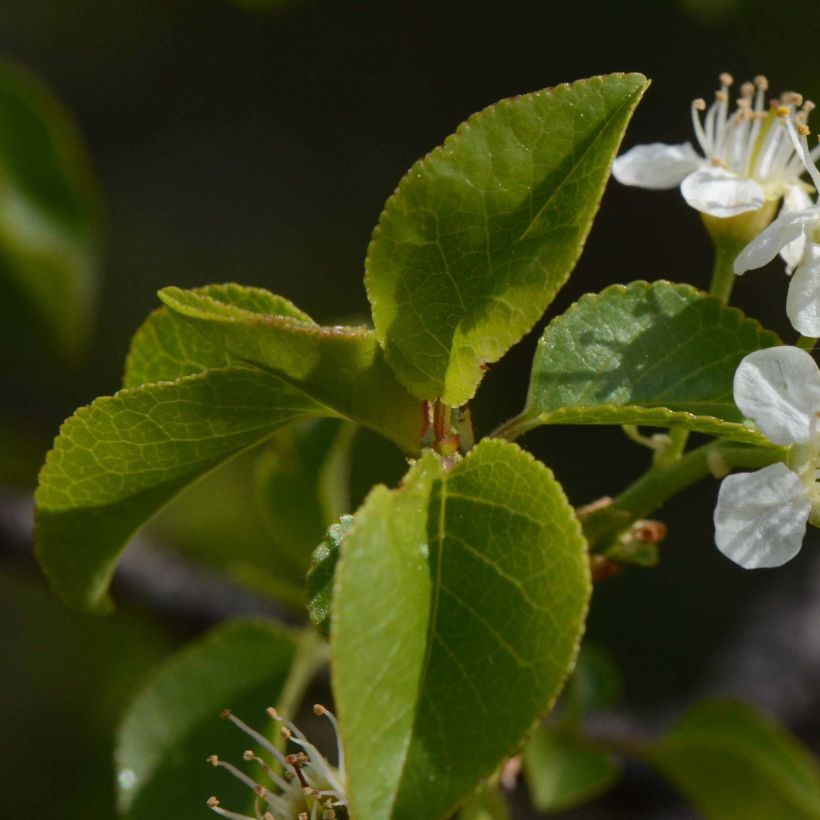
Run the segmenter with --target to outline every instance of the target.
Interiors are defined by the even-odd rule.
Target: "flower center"
[[[807,117],[815,105],[795,92],[785,92],[778,100],[766,101],[767,79],[761,75],[741,85],[734,110],[729,107],[729,90],[734,81],[730,74],[720,74],[721,87],[715,93],[715,100],[709,108],[703,99],[693,100],[691,112],[696,137],[707,160],[739,176],[754,179],[770,189],[765,192],[771,199],[782,195],[784,185],[794,184],[804,171],[804,152],[795,145],[785,129],[773,127],[778,116],[787,118],[793,129],[806,127]]]

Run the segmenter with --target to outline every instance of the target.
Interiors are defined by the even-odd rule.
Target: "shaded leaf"
[[[101,210],[99,193],[82,139],[68,111],[38,79],[18,66],[0,62],[0,277],[7,279],[29,305],[33,314],[44,326],[59,351],[73,358],[86,342],[97,291]]]
[[[794,820],[817,820],[820,816],[820,764],[798,741],[770,719],[740,703],[718,701],[701,704],[690,710],[675,727],[647,750],[646,760],[682,791],[697,809],[709,820],[771,820],[776,817]]]
[[[549,709],[573,663],[589,596],[588,566],[579,527],[559,485],[544,466],[512,444],[487,439],[447,473],[433,454],[424,455],[395,492],[379,486],[370,494],[345,539],[336,572],[331,639],[334,659],[334,689],[348,760],[348,785],[352,813],[369,820],[417,818],[420,804],[430,820],[444,817],[515,749],[538,715]]]
[[[504,100],[467,119],[452,136],[410,169],[386,204],[368,250],[365,279],[378,337],[396,374],[411,391],[423,399],[441,398],[453,407],[471,399],[483,374],[482,365],[497,360],[534,325],[566,280],[580,254],[605,185],[611,163],[632,113],[648,83],[641,74],[612,74]]]
[[[524,771],[532,803],[535,808],[543,812],[568,810],[591,800],[611,787],[617,779],[620,769],[612,755],[586,744],[573,734],[545,726],[539,726],[525,748],[523,758]]]
[[[468,798],[458,815],[458,820],[510,820],[511,815],[504,796],[498,789],[490,786],[484,786]]]
[[[195,820],[207,816],[206,799],[216,793],[226,804],[241,808],[251,807],[250,791],[225,773],[206,764],[206,757],[211,753],[243,767],[242,752],[249,747],[249,738],[230,723],[219,719],[220,712],[227,707],[261,731],[268,722],[264,710],[278,700],[296,651],[295,638],[267,621],[236,621],[220,627],[168,661],[135,700],[125,716],[119,734],[116,755],[119,809],[129,820],[152,820],[172,816],[176,820]]]
[[[160,297],[167,306],[200,332],[210,344],[226,349],[234,363],[250,364],[276,373],[337,413],[365,425],[391,439],[409,453],[418,452],[424,417],[421,403],[401,387],[385,362],[374,333],[366,328],[341,326],[323,327],[309,320],[273,313],[261,307],[222,301],[197,291],[187,291],[171,287],[160,292]]]
[[[291,427],[276,434],[258,459],[255,472],[255,500],[260,516],[283,558],[287,560],[294,575],[303,580],[313,552],[331,524],[351,508],[349,496],[350,449],[357,427],[336,419],[322,419]]]
[[[527,429],[543,424],[634,424],[665,427],[676,426],[750,443],[769,444],[756,429],[743,423],[743,417],[734,402],[732,392],[733,375],[741,359],[750,352],[779,343],[777,337],[735,309],[722,306],[717,300],[686,285],[663,282],[634,282],[627,286],[614,285],[597,295],[587,295],[545,329],[535,354],[527,403],[519,425]]]
[[[328,412],[282,380],[270,374],[245,368],[225,368],[169,382],[125,390],[80,409],[64,424],[43,469],[35,498],[37,506],[35,537],[38,557],[55,590],[70,604],[92,608],[107,606],[106,591],[119,554],[130,536],[185,486],[237,453],[271,435],[276,428],[297,419],[321,415]]]

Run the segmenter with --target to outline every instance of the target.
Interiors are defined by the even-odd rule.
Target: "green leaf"
[[[537,346],[526,407],[515,426],[527,429],[543,424],[636,424],[665,427],[676,426],[750,443],[769,444],[755,428],[745,425],[731,394],[734,372],[742,357],[755,350],[778,344],[777,337],[735,309],[722,306],[717,300],[686,285],[663,282],[634,282],[627,286],[613,285],[597,295],[587,295],[547,326]]]
[[[266,621],[237,621],[218,628],[167,662],[148,686],[144,688],[126,714],[119,733],[116,754],[119,809],[130,820],[156,820],[167,816],[179,820],[198,820],[206,815],[205,800],[216,793],[226,805],[242,809],[251,805],[250,791],[224,771],[208,766],[205,758],[212,753],[242,767],[242,752],[250,745],[248,737],[227,721],[218,719],[222,710],[228,708],[261,732],[269,722],[263,710],[278,701],[297,649],[294,637]]]
[[[126,363],[123,387],[134,387],[153,382],[168,381],[207,370],[236,364],[220,340],[210,339],[198,332],[178,315],[166,308],[159,308],[151,313],[133,337]],[[194,293],[211,297],[219,301],[252,311],[287,317],[309,322],[310,318],[287,300],[262,289],[230,284],[217,284],[196,289]]]
[[[63,427],[46,461],[35,498],[37,507],[35,539],[38,557],[55,590],[70,604],[91,608],[104,608],[108,603],[106,593],[118,556],[131,535],[184,487],[240,451],[268,437],[277,428],[293,420],[326,414],[326,410],[274,375],[246,368],[225,368],[170,382],[123,390],[79,410]]]
[[[303,579],[310,563],[311,555],[331,524],[351,509],[349,494],[350,450],[357,428],[337,419],[322,419],[291,427],[276,434],[257,462],[255,474],[256,503],[261,517],[283,557],[287,559],[294,574]]]
[[[580,254],[607,180],[609,169],[634,108],[648,84],[641,74],[613,74],[503,100],[466,120],[444,143],[418,162],[407,173],[385,207],[368,250],[365,280],[378,337],[397,376],[413,393],[425,399],[441,398],[450,406],[462,405],[473,396],[483,374],[483,365],[500,359],[538,320],[566,280]]]
[[[584,743],[574,735],[545,726],[539,726],[525,748],[523,758],[523,766],[533,806],[540,811],[547,812],[568,810],[591,800],[611,787],[619,775],[619,766],[611,755]]]
[[[608,707],[617,703],[622,693],[623,684],[619,671],[611,657],[599,646],[585,642],[580,651],[571,683],[572,688],[583,713]]]
[[[325,539],[315,548],[307,576],[308,593],[309,597],[308,608],[310,619],[321,634],[328,636],[330,629],[333,588],[341,544],[355,518],[350,515],[342,515],[338,523],[329,526]]]
[[[447,473],[433,454],[424,455],[395,492],[379,486],[370,494],[345,539],[336,573],[331,636],[335,696],[348,760],[348,791],[353,816],[377,820],[417,819],[421,805],[428,820],[445,817],[517,747],[537,716],[550,708],[572,666],[584,620],[590,588],[585,546],[571,507],[549,471],[520,448],[498,440],[485,440]]]
[[[496,788],[485,785],[467,799],[458,816],[458,820],[510,820],[511,815],[503,794]]]
[[[794,820],[817,820],[820,816],[820,766],[815,758],[778,724],[742,704],[730,702],[708,702],[692,708],[672,730],[649,748],[646,755],[647,761],[681,790],[698,810],[709,820],[771,820],[776,817]]]
[[[417,453],[424,420],[422,405],[399,384],[385,362],[374,333],[366,328],[341,326],[323,327],[306,318],[301,319],[268,310],[261,306],[242,305],[212,297],[204,293],[170,287],[159,293],[166,305],[200,332],[211,345],[226,349],[234,363],[250,364],[276,373],[337,413],[371,428],[397,443],[407,452]]]
[[[0,279],[6,278],[28,304],[34,316],[45,326],[59,352],[74,358],[86,342],[97,291],[101,210],[98,188],[80,135],[69,113],[46,86],[28,72],[15,65],[0,62]]]

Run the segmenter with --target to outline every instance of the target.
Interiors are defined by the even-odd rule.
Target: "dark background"
[[[320,321],[368,313],[361,277],[369,235],[387,196],[412,162],[443,140],[469,114],[504,97],[609,71],[641,71],[654,80],[624,143],[690,140],[689,101],[713,93],[719,71],[728,70],[740,81],[765,72],[775,92],[788,88],[820,97],[820,6],[813,0],[770,4],[757,0],[387,3],[304,0],[257,12],[223,0],[8,0],[0,6],[0,53],[38,71],[73,112],[85,136],[104,192],[107,214],[104,278],[96,333],[84,362],[70,367],[42,350],[26,313],[4,296],[1,309],[6,347],[0,365],[0,418],[13,427],[17,453],[0,478],[8,526],[33,483],[34,467],[61,423],[77,406],[117,389],[130,335],[156,303],[157,288],[229,281],[260,285],[290,298]],[[122,592],[118,613],[104,621],[68,612],[49,593],[24,549],[0,551],[0,744],[2,801],[15,818],[113,818],[110,755],[113,727],[127,700],[163,655],[213,621],[214,611],[191,604],[182,616],[171,606],[152,613],[144,595]],[[651,727],[702,692],[716,688],[743,694],[744,671],[722,670],[761,610],[788,620],[794,603],[777,589],[795,590],[818,572],[811,545],[784,571],[747,573],[723,560],[712,545],[711,519],[716,483],[681,495],[663,514],[671,530],[659,569],[632,571],[597,588],[588,633],[609,648],[624,673],[627,712]],[[622,188],[611,182],[578,269],[547,315],[559,313],[584,292],[639,278],[708,283],[712,253],[699,219],[675,191],[661,193]],[[645,468],[649,457],[612,428],[559,428],[534,432],[523,442],[555,470],[577,505],[617,491]],[[473,409],[483,434],[522,406],[529,363],[542,322],[487,378]],[[792,339],[783,315],[786,278],[774,270],[747,274],[736,289],[738,305]],[[672,799],[638,772],[590,817],[650,818],[675,809]],[[393,481],[403,467],[394,453],[386,453],[357,481],[360,494],[370,479]],[[804,668],[805,641],[785,647],[777,663]],[[815,727],[802,711],[781,711],[808,740]],[[24,547],[26,523],[17,517],[16,541]]]

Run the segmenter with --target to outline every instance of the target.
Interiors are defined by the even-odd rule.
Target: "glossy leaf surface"
[[[717,300],[684,284],[634,282],[627,286],[613,286],[596,295],[588,295],[548,325],[539,342],[534,360],[526,408],[520,417],[527,428],[545,424],[640,424],[654,426],[677,426],[745,442],[767,444],[766,439],[753,428],[743,424],[743,417],[733,401],[732,386],[735,368],[747,353],[779,343],[777,337],[733,308],[725,308]]]
[[[573,663],[589,596],[588,566],[579,527],[561,489],[545,467],[514,445],[486,439],[448,472],[429,453],[418,462],[397,491],[375,488],[359,512],[342,546],[342,556],[337,567],[331,638],[334,660],[334,688],[348,760],[349,793],[354,816],[378,820],[411,820],[422,804],[429,819],[443,818],[515,749],[538,715],[549,709]]]
[[[503,100],[466,120],[453,135],[410,169],[386,204],[368,249],[365,279],[378,337],[396,374],[415,395],[457,406],[471,399],[480,381],[484,364],[496,361],[534,325],[566,280],[579,257],[607,179],[611,163],[632,113],[648,83],[641,74],[613,74]]]

